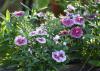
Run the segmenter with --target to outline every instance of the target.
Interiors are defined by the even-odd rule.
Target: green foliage
[[[6,21],[10,21],[10,13],[7,9],[6,14]]]
[[[100,61],[98,60],[89,60],[89,63],[94,66],[99,67],[100,67]]]
[[[49,0],[36,0],[36,4],[38,9],[44,8],[48,6],[49,2]]]

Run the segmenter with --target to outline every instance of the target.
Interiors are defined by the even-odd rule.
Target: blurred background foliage
[[[1,13],[5,14],[7,9],[8,10],[12,13],[12,12],[20,10],[25,10],[23,11],[28,10],[30,10],[30,15],[31,13],[31,12],[35,10],[39,11],[43,10],[41,11],[49,11],[53,12],[53,14],[57,17],[60,15],[58,14],[63,14],[64,16],[64,12],[63,12],[66,8],[67,4],[71,3],[75,4],[76,3],[80,5],[84,5],[82,6],[88,5],[88,6],[92,3],[96,1],[97,0],[0,0],[0,13]]]
[[[17,10],[23,10],[23,5],[21,3],[25,4],[26,5],[30,8],[34,7],[32,8],[37,7],[39,9],[45,7],[49,6],[48,5],[53,3],[53,4],[58,2],[62,5],[65,5],[67,1],[68,2],[73,2],[77,1],[79,3],[83,4],[87,4],[88,6],[88,3],[92,3],[89,1],[96,1],[94,0],[0,0],[0,11],[3,12],[7,9],[9,9],[11,12]]]

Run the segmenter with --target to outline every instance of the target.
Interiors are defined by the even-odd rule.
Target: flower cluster
[[[70,32],[69,30],[69,34],[72,36],[70,37],[79,38],[82,36],[83,36],[83,31],[81,27],[79,26],[83,26],[83,25],[85,22],[84,18],[81,16],[80,15],[68,14],[66,17],[62,18],[61,19],[61,23],[66,27],[70,28],[71,26]],[[75,26],[76,24],[76,28]]]
[[[94,22],[95,19],[97,18],[97,14],[88,14],[87,12],[82,14],[82,13],[76,11],[77,8],[76,8],[70,4],[67,7],[67,11],[65,16],[60,16],[60,18],[52,17],[51,14],[48,13],[49,16],[46,15],[46,13],[40,12],[36,14],[35,13],[35,17],[39,18],[40,20],[41,21],[47,17],[48,17],[45,21],[38,25],[33,25],[30,29],[31,31],[27,30],[28,34],[26,32],[23,36],[21,35],[16,36],[14,40],[15,45],[18,45],[15,47],[23,47],[23,48],[21,48],[22,51],[24,47],[26,48],[24,50],[26,50],[25,53],[28,52],[26,55],[28,55],[29,52],[30,58],[32,57],[33,62],[35,58],[37,62],[36,63],[38,67],[39,62],[40,63],[43,63],[44,61],[44,65],[54,64],[54,66],[58,64],[62,64],[62,62],[66,62],[65,63],[72,58],[73,61],[76,55],[78,56],[77,52],[78,54],[79,52],[80,56],[87,56],[88,54],[87,50],[91,51],[87,48],[92,46],[91,45],[91,43],[94,47],[95,40],[96,41],[93,36],[93,38],[92,38],[87,35],[97,34],[94,29],[94,27],[98,28],[97,27],[96,25],[99,22],[96,21]],[[19,18],[19,17],[23,16],[22,18],[24,18],[24,13],[25,14],[23,11],[15,11],[13,14],[14,16]],[[31,15],[29,19],[28,17],[28,23],[30,23],[30,19],[31,17]],[[94,24],[88,24],[93,21]],[[93,29],[91,31],[91,27],[92,25]],[[74,57],[73,52],[75,52],[75,55]],[[33,29],[33,26],[37,28]],[[97,23],[95,25],[95,22],[98,22]],[[33,20],[33,16],[32,18],[31,20]],[[87,32],[88,30],[89,32],[89,33]],[[23,53],[25,51],[21,52]],[[43,62],[40,61],[44,60],[43,61]],[[97,45],[100,43],[96,44]],[[86,46],[86,51],[85,49]],[[82,51],[79,50],[81,49]],[[58,63],[53,63],[56,62]],[[40,67],[42,68],[41,65]],[[98,1],[100,0],[96,0]],[[27,22],[26,20],[25,22]],[[19,25],[18,27],[20,27]],[[87,39],[88,37],[88,41]],[[80,57],[79,58],[80,60]]]
[[[84,18],[81,16],[74,15],[72,14],[73,15],[68,14],[68,17],[62,18],[61,21],[62,24],[67,27],[72,27],[74,25],[83,25],[85,22]]]
[[[35,37],[35,39],[38,43],[43,44],[47,42],[45,37],[42,36],[48,35],[48,34],[45,28],[43,27],[45,26],[41,26],[37,28],[36,29],[36,30],[30,32],[29,35],[31,37]],[[62,50],[58,51],[52,52],[52,58],[57,62],[64,62],[67,58],[67,56],[66,56],[64,51]],[[28,41],[27,38],[20,35],[18,36],[16,36],[14,41],[16,41],[14,43],[18,46],[28,45]],[[53,36],[53,41],[57,42],[60,38],[59,34],[58,36],[57,34],[54,38]],[[28,51],[32,54],[32,51],[29,47]],[[65,33],[67,32],[65,31],[64,31]]]
[[[47,26],[41,25],[40,27],[36,27],[36,29],[35,29],[30,32],[29,33],[27,38],[23,36],[19,35],[15,37],[14,43],[18,46],[21,46],[19,47],[27,45],[29,47],[28,50],[32,56],[33,53],[32,50],[33,48],[31,47],[37,47],[37,46],[41,48],[49,47],[51,45],[50,43],[48,47],[47,43],[49,43],[49,41],[53,43],[54,44],[53,46],[57,45],[58,47],[63,46],[67,47],[66,46],[67,43],[64,41],[65,39],[62,40],[62,37],[68,35],[69,35],[74,38],[81,38],[83,35],[83,31],[82,27],[85,22],[84,18],[81,16],[77,14],[75,15],[71,13],[67,14],[66,17],[62,18],[61,18],[60,22],[61,20],[62,25],[61,24],[58,24],[62,26],[63,25],[65,28],[62,28],[64,29],[58,32],[60,33],[56,34],[52,32],[50,33],[48,33],[48,31]],[[68,57],[65,52],[61,47],[59,51],[59,49],[53,50],[52,49],[52,53],[51,56],[54,61],[59,62],[63,62],[67,60],[68,58]],[[24,12],[22,11],[17,11],[13,13],[13,15],[19,17],[24,15]],[[73,10],[77,9],[70,5],[67,6],[68,10],[69,11],[73,11],[71,10],[75,11]],[[41,12],[36,15],[39,17],[43,17],[45,14]],[[59,41],[60,39],[61,43]],[[47,51],[49,50],[44,50]],[[48,39],[47,37],[48,35]]]

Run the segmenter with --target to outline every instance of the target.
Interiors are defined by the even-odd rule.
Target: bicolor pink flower
[[[67,27],[70,27],[74,25],[74,20],[69,18],[62,18],[61,21],[62,24]]]
[[[37,32],[35,31],[33,31],[29,33],[29,36],[36,36],[37,34]]]
[[[57,62],[64,62],[66,59],[67,58],[64,51],[62,50],[58,51],[52,52],[52,58]]]
[[[46,39],[43,37],[39,37],[35,39],[37,40],[36,41],[42,44],[46,43]]]
[[[71,37],[78,38],[82,37],[83,35],[83,31],[81,27],[73,27],[70,31],[70,33]]]
[[[47,31],[45,29],[41,28],[37,28],[36,31],[38,35],[47,35]]]
[[[77,16],[75,19],[75,24],[82,25],[85,23],[84,18],[81,16]]]
[[[75,7],[70,4],[68,5],[67,6],[68,10],[71,11],[77,9]]]
[[[20,36],[15,37],[14,43],[18,46],[27,45],[27,43],[28,43],[26,38],[22,36],[18,35]]]
[[[12,14],[17,17],[24,16],[25,12],[23,11],[16,11]]]

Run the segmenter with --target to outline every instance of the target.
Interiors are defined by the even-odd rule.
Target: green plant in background
[[[0,61],[1,65],[3,64],[7,66],[10,64],[11,65],[16,62],[10,62],[11,60],[11,58],[13,54],[12,52],[16,50],[14,48],[15,46],[11,44],[15,42],[13,42],[15,37],[18,33],[22,33],[22,32],[26,31],[26,27],[28,32],[29,29],[31,25],[32,28],[32,24],[29,25],[28,17],[27,15],[24,19],[28,19],[26,20],[22,20],[23,17],[19,17],[21,18],[17,17],[16,18],[12,16],[15,16],[13,15],[7,10],[6,13],[6,17],[2,17],[3,19],[2,23],[1,21],[0,34],[0,41],[1,39],[0,44],[0,50],[1,48],[0,53],[1,53],[0,56],[1,56],[0,59],[1,63]],[[26,32],[24,35],[27,34]],[[21,29],[24,28],[23,30]],[[26,14],[28,15],[28,13]],[[23,24],[24,23],[26,24]],[[22,27],[19,27],[20,26]]]

